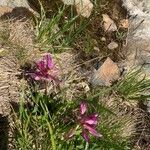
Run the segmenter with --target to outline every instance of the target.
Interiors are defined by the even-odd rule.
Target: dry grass
[[[19,93],[20,81],[18,77],[17,77],[20,73],[20,67],[24,65],[27,62],[32,60],[36,52],[33,45],[33,38],[34,36],[33,31],[33,27],[30,20],[16,20],[16,18],[12,18],[8,19],[7,18],[5,13],[5,18],[3,14],[1,17],[0,24],[0,50],[1,48],[0,57],[0,102],[2,106],[1,108],[0,106],[0,114],[7,115],[8,115],[10,111],[10,107],[9,102],[13,101],[14,102],[18,102],[19,100]],[[14,11],[10,12],[8,12],[8,15],[13,16]],[[18,14],[21,15],[21,13]]]

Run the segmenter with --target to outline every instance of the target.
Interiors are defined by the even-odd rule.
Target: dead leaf
[[[113,82],[119,79],[120,75],[120,71],[116,63],[115,63],[108,57],[103,64],[99,69],[95,71],[91,79],[91,83],[95,86],[97,85],[104,86],[111,86]]]
[[[107,45],[108,49],[112,50],[117,48],[118,47],[118,43],[117,43],[113,41],[109,44],[108,43],[108,47]]]
[[[104,25],[104,30],[108,32],[112,32],[117,30],[117,27],[114,21],[106,14],[102,14]]]
[[[125,28],[125,29],[129,28],[129,20],[127,19],[122,19],[120,22],[120,27]]]

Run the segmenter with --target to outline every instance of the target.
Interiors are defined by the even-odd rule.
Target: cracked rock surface
[[[124,51],[126,55],[126,65],[128,70],[135,67],[142,67],[142,70],[144,74],[146,74],[147,77],[150,77],[150,34],[150,1],[148,0],[122,0],[123,4],[123,6],[127,9],[130,16],[129,21],[129,31],[126,41],[127,39],[127,42],[124,48]],[[147,109],[149,113],[150,111],[150,102],[147,102]]]

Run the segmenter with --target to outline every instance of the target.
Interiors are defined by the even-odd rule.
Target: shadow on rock
[[[24,7],[15,7],[11,12],[5,13],[0,17],[0,19],[4,20],[7,19],[18,20],[25,21],[31,18],[33,19],[34,18],[34,14],[28,9]]]

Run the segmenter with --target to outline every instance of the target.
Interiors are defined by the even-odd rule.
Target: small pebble
[[[101,41],[105,42],[107,40],[105,39],[107,38],[103,37],[102,36]]]
[[[108,44],[107,48],[108,46],[108,49],[112,50],[117,48],[118,47],[118,43],[114,42],[110,42],[112,43]]]

